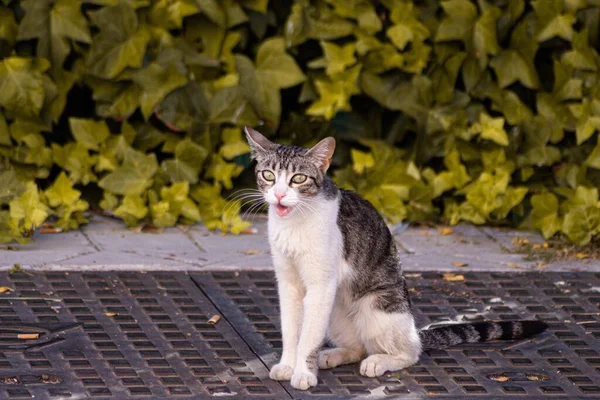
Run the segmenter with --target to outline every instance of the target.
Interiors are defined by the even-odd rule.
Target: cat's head
[[[326,172],[329,167],[335,148],[335,140],[331,137],[325,138],[310,149],[294,146],[287,146],[274,143],[252,128],[246,126],[245,131],[251,150],[252,159],[257,161],[255,173],[258,188],[262,193],[265,199],[279,217],[286,217],[294,213],[295,208],[310,208],[319,195]]]

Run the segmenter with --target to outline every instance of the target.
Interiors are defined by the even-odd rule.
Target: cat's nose
[[[282,193],[276,192],[274,194],[278,201],[281,202],[281,201],[286,195],[286,193]]]

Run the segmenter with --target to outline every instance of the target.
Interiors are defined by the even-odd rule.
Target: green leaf
[[[401,50],[404,50],[407,44],[413,41],[414,36],[412,31],[409,26],[402,24],[396,24],[387,30],[386,34],[397,48]]]
[[[173,64],[165,68],[157,63],[152,63],[147,67],[134,75],[133,80],[143,89],[140,101],[142,113],[147,121],[152,114],[159,103],[170,93],[176,89],[187,84],[188,80],[186,76],[180,74],[177,68]]]
[[[99,150],[100,145],[110,136],[110,132],[105,122],[78,118],[69,118],[69,123],[71,131],[77,142],[81,143],[85,148],[93,150]]]
[[[323,50],[326,64],[326,72],[329,77],[345,70],[349,67],[356,63],[356,59],[354,56],[355,48],[355,44],[351,43],[343,46],[339,46],[329,42],[321,41],[320,44]]]
[[[371,153],[367,152],[363,152],[355,149],[351,149],[351,155],[353,164],[353,168],[356,173],[361,174],[363,173],[365,169],[373,167],[375,163],[375,161]]]
[[[254,126],[258,125],[259,120],[257,115],[250,103],[245,97],[240,88],[236,86],[222,89],[215,94],[210,101],[210,109],[209,120],[213,123],[223,123],[227,122],[237,125],[247,125]]]
[[[100,180],[98,186],[115,194],[128,195],[139,195],[145,191],[153,183],[152,179],[158,168],[158,166],[155,154],[146,155],[132,149],[128,149],[125,154],[123,165]]]
[[[306,111],[306,115],[321,116],[328,120],[332,118],[338,111],[347,111],[351,109],[349,101],[351,96],[360,93],[357,83],[361,66],[357,65],[337,75],[334,80],[326,78],[315,78],[314,83],[319,94],[319,99],[310,106]]]
[[[505,88],[518,81],[528,88],[535,89],[539,86],[539,83],[537,75],[535,71],[521,55],[516,50],[506,50],[501,52],[498,56],[494,57],[490,63],[490,65],[494,70],[498,78],[498,82],[501,88]]]
[[[47,58],[52,64],[53,68],[57,70],[62,68],[64,62],[70,51],[70,41],[75,41],[87,44],[91,43],[88,22],[81,12],[81,0],[22,0],[22,6],[25,11],[25,15],[19,26],[18,40],[26,40],[37,39],[37,56]]]
[[[449,0],[440,2],[442,7],[447,16],[441,23],[438,28],[436,34],[435,41],[439,42],[443,41],[462,40],[469,36],[474,23],[477,17],[477,9],[475,5],[468,0]]]
[[[33,118],[38,117],[44,103],[45,93],[43,82],[43,74],[49,67],[48,63],[42,59],[36,59],[16,57],[4,58],[0,64],[0,105],[15,115],[27,118]]]
[[[578,244],[583,245],[589,244],[594,234],[596,234],[600,225],[600,209],[596,206],[581,206],[571,210],[565,215],[562,228],[563,232],[568,236],[570,240]]]
[[[576,16],[569,14],[563,14],[564,0],[536,0],[531,3],[537,15],[537,23],[538,25],[536,38],[538,42],[542,42],[557,36],[569,41],[573,38],[573,31],[572,26],[576,20]]]
[[[4,116],[0,111],[0,146],[11,146],[12,144],[10,133],[9,129]]]
[[[481,16],[474,25],[473,36],[473,43],[475,50],[475,54],[479,59],[480,66],[483,67],[487,66],[487,55],[497,55],[501,50],[498,44],[497,39],[496,30],[497,22],[502,13],[497,7],[490,6],[485,8]]]
[[[260,46],[257,53],[256,62],[256,67],[258,72],[261,76],[261,80],[273,83],[277,88],[287,88],[295,86],[305,81],[306,77],[296,63],[296,61],[286,52],[284,38],[276,37],[264,41]]]
[[[561,229],[562,223],[561,219],[558,214],[559,207],[557,198],[553,193],[545,193],[532,196],[531,201],[533,208],[531,215],[532,226],[537,229],[541,230],[543,235],[547,239],[553,236]]]
[[[139,220],[145,218],[149,211],[148,207],[146,206],[146,202],[143,198],[138,195],[126,195],[123,199],[122,204],[113,212],[118,216],[122,218],[128,226],[134,226],[138,224]]]
[[[235,58],[238,72],[240,76],[240,85],[245,97],[262,120],[274,127],[279,127],[281,111],[281,98],[278,86],[272,81],[258,73],[251,61],[246,57],[242,55],[236,55]]]
[[[26,185],[26,191],[21,195],[13,200],[9,203],[11,224],[18,229],[21,233],[25,233],[34,229],[43,223],[49,215],[49,209],[41,202],[37,186],[32,182],[28,182]]]
[[[588,166],[596,169],[600,169],[600,140],[598,140],[598,142],[595,147],[586,160],[585,163]]]
[[[81,192],[72,188],[72,183],[64,171],[63,171],[54,182],[52,186],[44,192],[50,206],[51,207],[55,208],[61,205],[71,205],[79,200]]]
[[[8,45],[11,49],[16,40],[18,29],[18,25],[16,21],[15,16],[10,8],[0,7],[0,38],[7,42]]]
[[[598,130],[600,130],[600,101],[596,100],[590,101],[587,97],[579,104],[572,104],[568,106],[569,109],[575,118],[577,118],[576,131],[577,145],[580,145],[586,141]]]
[[[239,165],[235,163],[225,161],[221,156],[217,155],[213,155],[210,166],[207,171],[206,177],[212,178],[217,182],[223,185],[225,188],[230,189],[233,187],[232,179],[237,176],[242,172],[243,168]]]
[[[53,142],[52,147],[53,162],[69,172],[69,177],[76,183],[82,182],[85,185],[91,182],[95,182],[97,179],[92,170],[96,163],[98,157],[90,155],[87,148],[80,143],[69,143],[62,147]]]
[[[223,144],[220,149],[220,153],[225,159],[230,160],[236,157],[250,152],[250,148],[247,143],[247,141],[242,138],[241,128],[223,128],[222,132]]]
[[[221,6],[219,1],[215,0],[195,0],[198,5],[204,14],[214,22],[222,27],[226,27],[226,15]]]
[[[590,46],[589,39],[589,34],[587,29],[584,29],[580,32],[574,33],[572,43],[573,49],[564,53],[561,60],[576,69],[593,71],[597,71],[596,58],[597,54],[594,49]]]
[[[88,13],[94,25],[101,27],[100,33],[94,36],[87,60],[87,65],[90,73],[102,78],[111,79],[116,77],[129,67],[138,68],[142,66],[143,58],[146,52],[146,47],[150,39],[150,33],[146,26],[140,25],[135,10],[125,2],[120,2],[114,6],[102,8]]]
[[[16,197],[21,196],[26,189],[26,186],[18,180],[16,175],[13,170],[5,170],[0,172],[0,207],[7,204]]]
[[[509,142],[508,136],[504,128],[504,118],[493,118],[485,113],[481,113],[480,116],[479,123],[474,124],[471,128],[473,132],[479,132],[481,137],[495,142],[503,146],[508,146]]]
[[[150,11],[150,21],[155,25],[161,26],[167,29],[181,29],[182,27],[183,19],[188,16],[193,15],[201,11],[195,0],[158,0],[154,2]]]

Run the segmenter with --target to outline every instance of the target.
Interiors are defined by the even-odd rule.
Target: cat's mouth
[[[288,215],[291,211],[291,207],[285,206],[281,204],[277,204],[276,207],[276,214],[280,217],[284,217]]]

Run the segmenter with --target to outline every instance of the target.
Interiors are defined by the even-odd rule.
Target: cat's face
[[[330,137],[323,140],[310,149],[293,146],[279,145],[270,141],[261,134],[247,126],[245,130],[252,152],[252,158],[257,161],[255,173],[258,188],[262,193],[265,199],[274,210],[276,215],[282,218],[292,215],[297,210],[314,208],[314,204],[320,192],[322,183],[330,163],[335,147],[335,140]]]

